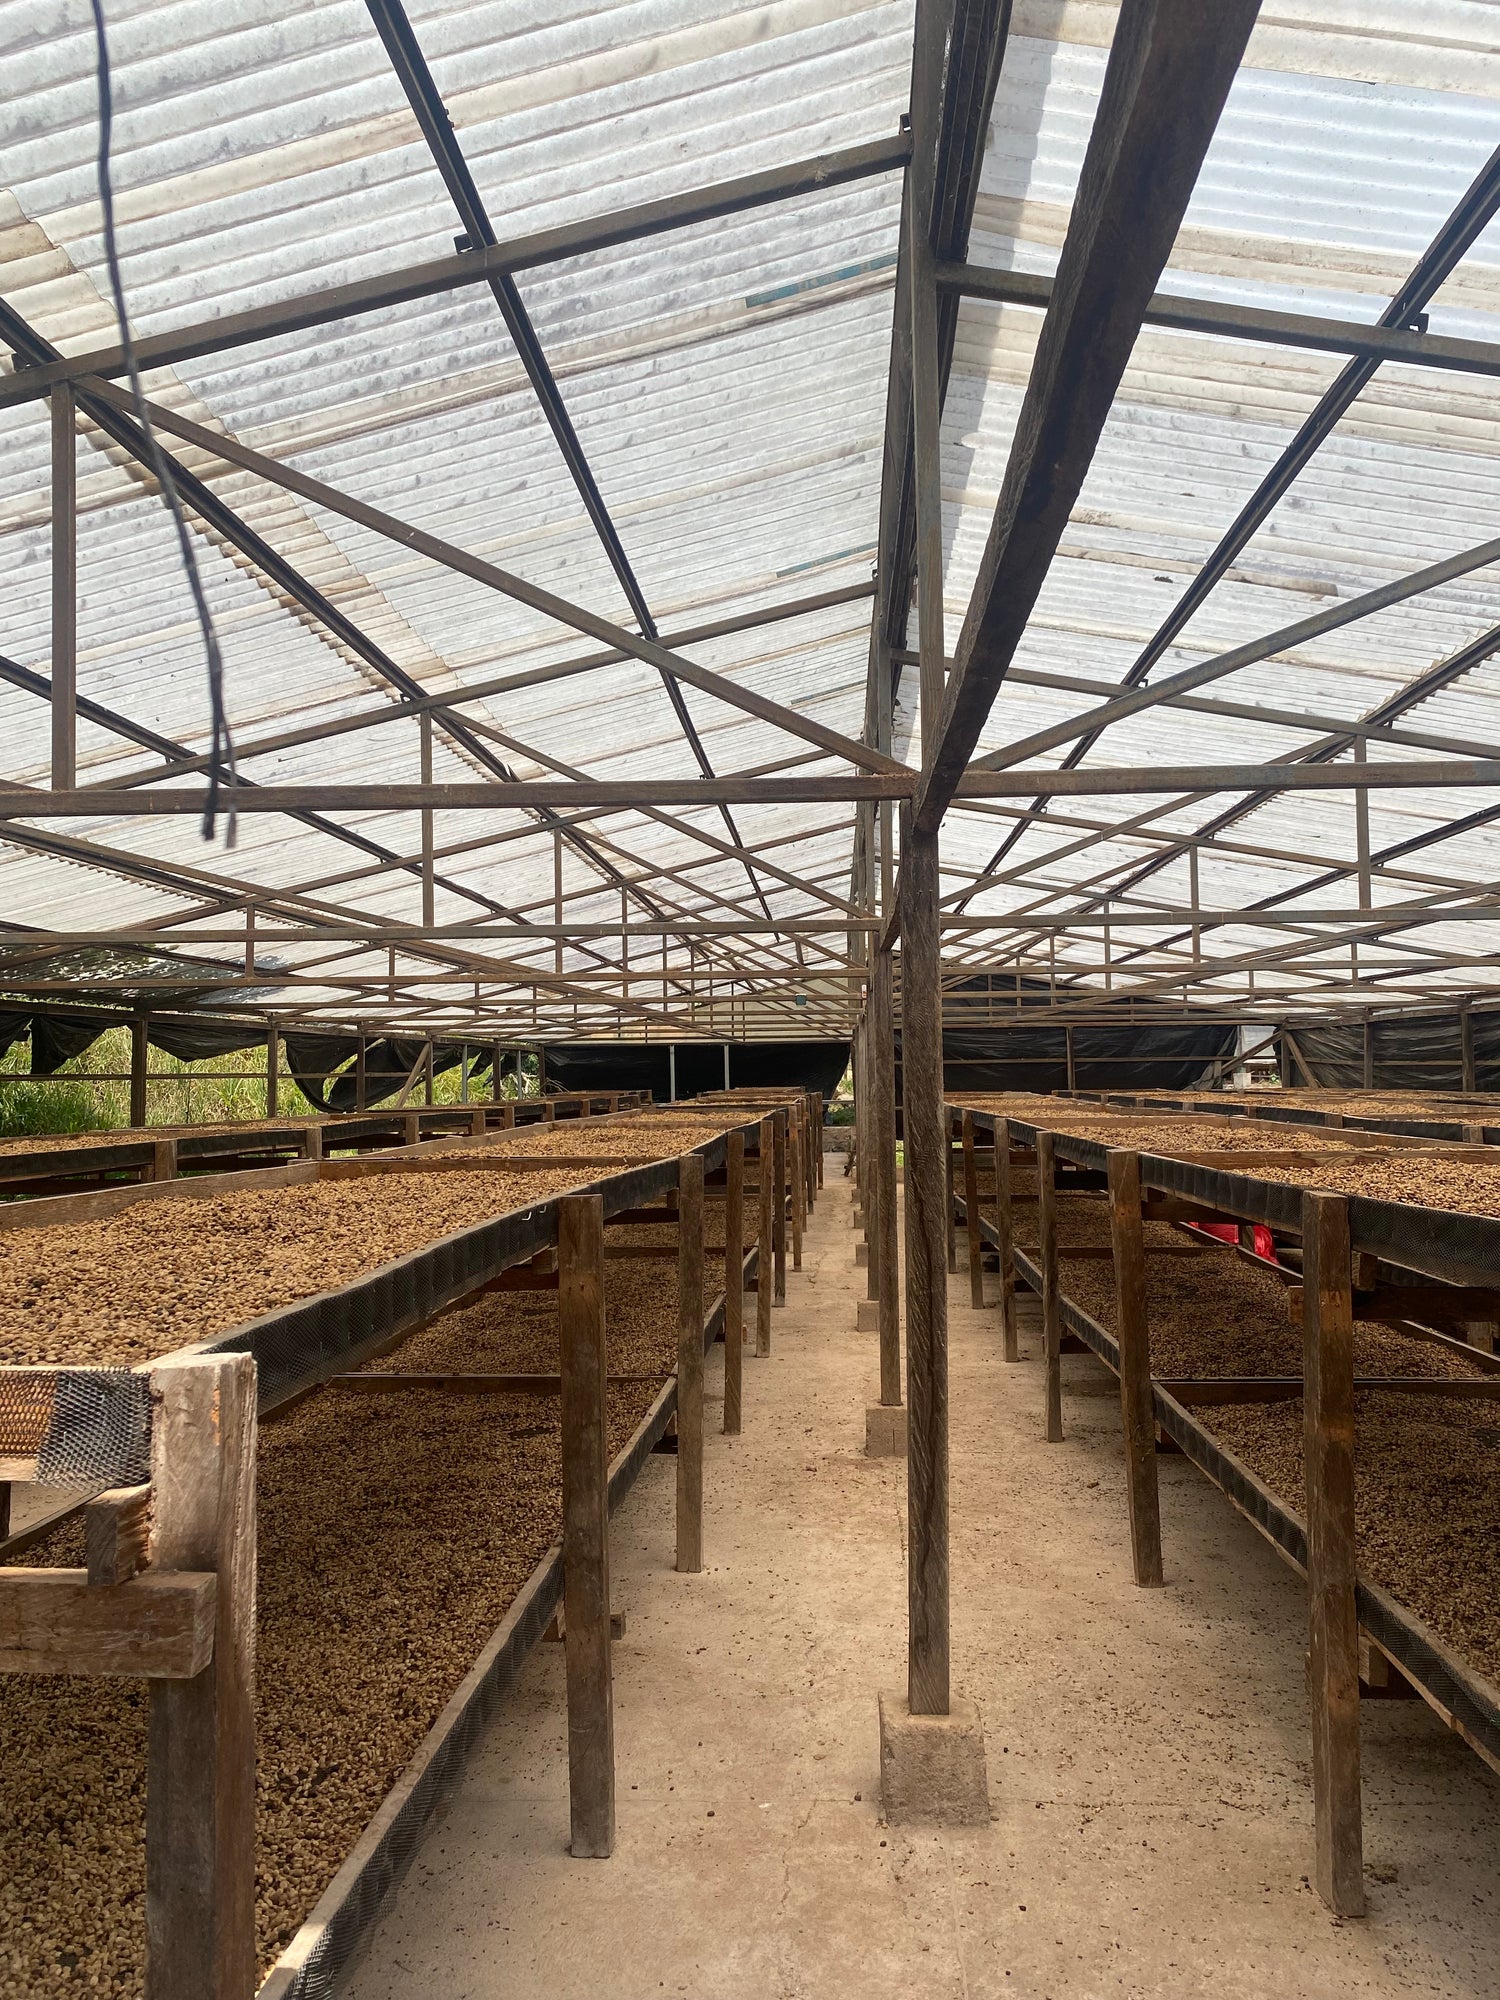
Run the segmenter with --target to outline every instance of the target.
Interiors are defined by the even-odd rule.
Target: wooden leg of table
[[[154,1561],[164,1571],[213,1571],[217,1577],[213,1658],[191,1680],[151,1682],[146,1795],[146,2000],[250,2000],[258,1980],[255,1918],[256,1366],[251,1355],[239,1353],[162,1361],[151,1370]]]
[[[768,1117],[761,1120],[759,1129],[758,1178],[759,1214],[757,1245],[757,1273],[756,1352],[758,1357],[770,1356],[771,1348],[771,1313],[773,1300],[774,1230],[774,1118]]]
[[[1008,1120],[997,1120],[995,1127],[995,1171],[996,1227],[998,1245],[1002,1342],[1002,1357],[1007,1362],[1019,1361],[1018,1329],[1015,1298],[1014,1241],[1014,1215],[1012,1189],[1011,1145]]]
[[[704,1173],[702,1155],[690,1152],[679,1161],[678,1271],[679,1279],[676,1494],[677,1570],[688,1574],[702,1570],[703,1416],[704,1335],[703,1330],[703,1251]]]
[[[799,1114],[790,1124],[790,1156],[792,1257],[793,1269],[801,1270],[806,1196],[803,1162],[803,1132],[801,1119]]]
[[[578,1858],[608,1858],[614,1845],[615,1811],[608,1523],[607,1357],[605,1314],[602,1199],[597,1195],[564,1196],[558,1203],[558,1271],[565,1615],[564,1625],[568,1728],[571,1852]]]
[[[1052,1133],[1040,1132],[1037,1140],[1038,1168],[1039,1262],[1042,1280],[1042,1306],[1045,1366],[1045,1439],[1050,1442],[1062,1441],[1060,1336],[1061,1331],[1055,1176],[1055,1139]]]
[[[1309,1675],[1312,1715],[1315,1828],[1315,1887],[1337,1915],[1364,1915],[1359,1722],[1354,1463],[1353,1352],[1350,1240],[1347,1201],[1338,1195],[1303,1194],[1305,1453],[1310,1630]]]
[[[946,1184],[946,1242],[947,1270],[951,1275],[958,1271],[956,1216],[956,1194],[951,1117],[945,1105],[944,1110],[944,1157]]]
[[[774,1301],[778,1306],[785,1303],[788,1237],[787,1214],[788,1142],[788,1113],[779,1110],[774,1116],[775,1131],[773,1181],[774,1189]]]
[[[739,1435],[742,1422],[743,1334],[744,1131],[730,1132],[726,1147],[724,1377],[723,1434]]]
[[[984,1306],[983,1268],[974,1119],[972,1112],[966,1111],[962,1115],[962,1134],[967,1256],[972,1308],[978,1309]]]
[[[1139,1157],[1135,1152],[1112,1150],[1106,1155],[1116,1287],[1121,1403],[1126,1470],[1128,1511],[1135,1582],[1142,1586],[1161,1586],[1163,1574],[1140,1182]]]

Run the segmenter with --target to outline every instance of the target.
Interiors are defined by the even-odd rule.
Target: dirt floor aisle
[[[679,1578],[672,1566],[672,1460],[654,1459],[614,1527],[614,1597],[629,1626],[615,1650],[619,1833],[611,1862],[569,1858],[561,1647],[543,1646],[424,1843],[349,1990],[357,2000],[642,1999],[661,1993],[721,2000],[1150,1996],[1288,2000],[1500,1993],[1500,1784],[1417,1703],[1364,1709],[1369,1919],[1338,1925],[1308,1888],[1310,1825],[1302,1586],[1183,1460],[1162,1462],[1167,1589],[1143,1593],[1129,1583],[1115,1388],[1089,1356],[1067,1358],[1066,1443],[1040,1442],[1041,1386],[1034,1334],[1019,1367],[1001,1363],[993,1313],[968,1308],[966,1276],[952,1280],[954,1685],[984,1711],[993,1815],[989,1828],[912,1836],[879,1824],[875,1694],[904,1683],[903,1469],[862,1457],[864,1407],[876,1385],[874,1335],[859,1335],[848,1190],[834,1160],[768,1361],[746,1360],[745,1435],[724,1441],[710,1402],[705,1574]]]

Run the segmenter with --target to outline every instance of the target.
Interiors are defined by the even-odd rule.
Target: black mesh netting
[[[37,1458],[37,1484],[99,1487],[140,1484],[149,1479],[151,1422],[149,1377],[124,1368],[87,1370],[0,1368],[0,1457]]]

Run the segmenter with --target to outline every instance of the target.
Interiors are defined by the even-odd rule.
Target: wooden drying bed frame
[[[702,1569],[703,1355],[722,1328],[726,1343],[725,1431],[740,1429],[743,1279],[769,1235],[783,1274],[788,1213],[798,1207],[785,1175],[793,1110],[783,1102],[766,1120],[748,1120],[679,1156],[639,1165],[439,1240],[336,1289],[276,1311],[148,1365],[154,1407],[150,1485],[90,1502],[87,1571],[0,1570],[0,1670],[141,1673],[153,1684],[147,1795],[147,2000],[248,2000],[254,1989],[254,1443],[257,1412],[279,1408],[398,1343],[437,1313],[476,1295],[517,1265],[552,1254],[557,1262],[562,1353],[564,1542],[547,1555],[262,1992],[279,2000],[311,2000],[375,1914],[437,1798],[566,1588],[570,1766],[574,1853],[607,1854],[613,1838],[613,1757],[609,1718],[608,1517],[675,1416],[678,1568]],[[605,1467],[604,1224],[615,1214],[678,1225],[679,1362],[614,1468]],[[727,1265],[743,1277],[703,1316],[703,1214],[706,1171],[723,1168]],[[746,1139],[772,1170],[758,1173],[757,1248],[743,1248]],[[757,1282],[757,1351],[768,1352],[772,1287]],[[308,1162],[294,1173],[359,1173],[359,1164]],[[118,1191],[128,1198],[166,1196],[165,1188]]]
[[[1062,1436],[1059,1352],[1064,1327],[1120,1378],[1133,1572],[1143,1586],[1163,1581],[1154,1435],[1165,1435],[1241,1510],[1309,1584],[1316,1887],[1337,1914],[1363,1913],[1362,1828],[1358,1751],[1361,1633],[1482,1760],[1500,1772],[1500,1689],[1463,1662],[1395,1596],[1355,1572],[1353,1398],[1356,1388],[1429,1389],[1418,1377],[1398,1384],[1356,1380],[1353,1363],[1355,1258],[1373,1281],[1380,1262],[1458,1288],[1500,1286],[1500,1219],[1302,1189],[1218,1164],[1108,1148],[1098,1141],[962,1105],[947,1112],[960,1131],[965,1192],[952,1206],[962,1209],[975,1302],[983,1304],[981,1246],[986,1242],[1000,1253],[1004,1356],[1018,1358],[1013,1287],[1017,1278],[1038,1294],[1042,1305],[1048,1440]],[[1200,1383],[1151,1375],[1142,1219],[1256,1222],[1301,1236],[1304,1246],[1304,1379],[1219,1378]],[[1194,1417],[1191,1406],[1230,1399],[1231,1386],[1255,1401],[1300,1394],[1305,1410],[1308,1521],[1304,1521]],[[1065,1162],[1108,1188],[1119,1334],[1113,1336],[1062,1292],[1055,1221],[1057,1166]],[[1010,1163],[1015,1149],[1037,1168],[1041,1228],[1035,1257],[1016,1247],[1010,1212]],[[984,1216],[977,1193],[976,1138],[986,1132],[995,1160],[995,1222]],[[1443,1384],[1437,1393],[1500,1393],[1500,1359],[1447,1340],[1491,1378],[1479,1384]],[[1417,1337],[1443,1339],[1426,1328],[1409,1326]]]
[[[299,1122],[247,1122],[236,1129],[194,1132],[188,1127],[100,1136],[96,1143],[50,1147],[44,1144],[0,1154],[0,1201],[13,1201],[173,1180],[180,1174],[202,1175],[262,1169],[284,1161],[316,1159],[331,1151],[364,1152],[510,1130],[514,1127],[619,1113],[622,1102],[634,1110],[638,1092],[595,1092],[464,1105],[333,1116]]]
[[[1390,1117],[1343,1112],[1315,1106],[1234,1103],[1212,1104],[1199,1099],[1185,1099],[1166,1096],[1078,1092],[1068,1093],[1067,1102],[1096,1102],[1106,1108],[1254,1119],[1270,1122],[1342,1130],[1357,1139],[1364,1134],[1401,1141],[1429,1141],[1500,1145],[1500,1126],[1476,1121]]]

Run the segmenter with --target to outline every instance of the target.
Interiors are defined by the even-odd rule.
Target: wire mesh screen
[[[37,1484],[78,1487],[140,1484],[150,1478],[151,1403],[149,1377],[126,1369],[0,1368],[0,1458],[35,1459]]]

